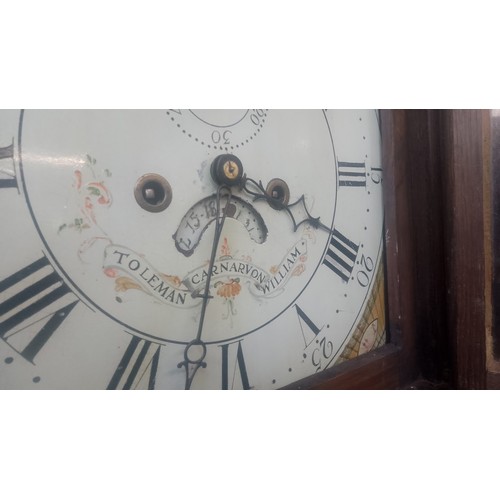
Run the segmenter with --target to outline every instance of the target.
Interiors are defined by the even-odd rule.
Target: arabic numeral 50
[[[360,263],[362,268],[357,273],[357,280],[359,284],[363,287],[367,287],[370,282],[370,276],[374,269],[374,263],[372,258],[368,257],[362,254]]]

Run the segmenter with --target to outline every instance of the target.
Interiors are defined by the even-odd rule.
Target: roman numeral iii
[[[366,187],[366,171],[364,163],[342,162],[338,162],[339,187]]]

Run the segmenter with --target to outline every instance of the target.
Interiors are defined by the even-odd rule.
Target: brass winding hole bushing
[[[266,188],[266,193],[268,197],[268,201],[271,206],[276,209],[282,209],[288,205],[290,197],[290,191],[288,186],[286,182],[279,178],[275,178],[270,180]]]
[[[172,189],[168,181],[158,174],[149,173],[144,175],[138,179],[134,189],[134,195],[137,202],[144,210],[155,213],[165,210],[170,204],[172,200]]]

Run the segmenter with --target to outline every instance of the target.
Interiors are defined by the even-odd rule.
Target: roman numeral
[[[0,167],[0,188],[18,188],[17,180],[15,175],[14,170],[7,170]],[[13,160],[14,150],[14,144],[13,142],[9,145],[4,147],[0,147],[0,160],[9,159]]]
[[[155,385],[161,346],[152,342],[133,336],[126,350],[107,387],[108,390],[123,389],[123,390],[138,389],[154,389]]]
[[[240,340],[239,342],[220,346],[222,350],[222,390],[234,389],[236,386],[236,377],[239,373],[242,389],[251,389],[243,353],[242,344]]]
[[[300,327],[304,341],[306,347],[315,340],[317,336],[321,331],[323,327],[319,328],[306,314],[296,303],[295,308],[297,313]]]
[[[366,187],[366,178],[365,163],[338,162],[339,183],[339,187]]]
[[[348,282],[355,264],[359,246],[341,234],[338,230],[334,229],[331,237],[329,246],[323,263],[340,277],[344,282]]]
[[[73,309],[78,302],[69,288],[61,279],[54,270],[46,257],[42,257],[0,282],[0,338],[5,341],[28,361],[34,363],[35,358]],[[42,322],[42,328],[37,329]]]

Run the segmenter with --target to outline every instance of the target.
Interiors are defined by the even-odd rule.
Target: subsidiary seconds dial
[[[194,141],[210,149],[227,151],[239,149],[254,140],[265,126],[268,113],[268,109],[225,110],[223,115],[215,113],[211,110],[189,110],[171,109],[166,112],[172,124],[183,134]]]

